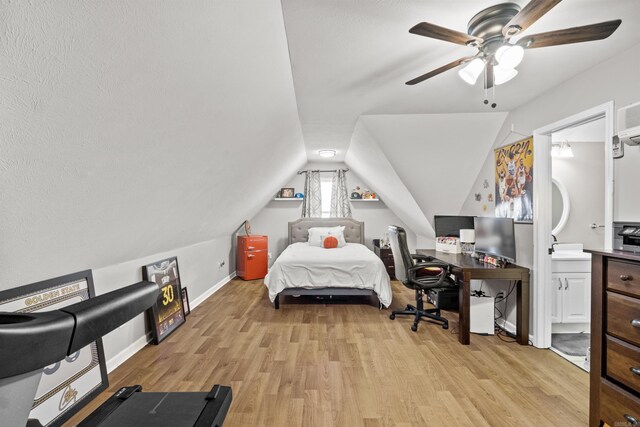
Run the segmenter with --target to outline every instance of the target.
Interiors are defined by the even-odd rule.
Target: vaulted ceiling
[[[0,89],[0,181],[2,185],[0,209],[0,290],[87,268],[99,268],[229,235],[245,220],[257,212],[306,160],[297,110],[281,8],[278,0],[236,0],[232,1],[18,2],[3,4],[0,37],[0,80],[4,81]]]
[[[470,16],[499,0],[219,0],[155,1],[151,2],[2,2],[0,38],[0,120],[0,177],[3,187],[0,197],[0,265],[0,290],[81,269],[105,267],[231,234],[243,220],[252,217],[307,160],[316,160],[318,148],[336,148],[342,161],[361,116],[364,137],[358,141],[361,157],[355,151],[347,162],[366,180],[380,182],[380,193],[390,194],[399,216],[427,236],[432,231],[424,219],[433,214],[433,203],[445,197],[438,189],[423,190],[448,172],[441,162],[457,151],[486,151],[507,110],[524,103],[557,84],[640,41],[635,23],[640,21],[640,1],[565,0],[527,32],[536,32],[622,17],[623,25],[608,41],[528,51],[517,79],[499,88],[495,112],[482,104],[483,89],[465,85],[453,71],[414,87],[404,86],[405,81],[474,50],[409,34],[407,29],[423,20],[463,31]],[[468,142],[472,149],[446,136],[459,129],[456,113],[491,113],[485,119],[468,118],[481,137]],[[447,190],[455,194],[471,186],[476,174],[467,164],[464,179],[452,180]],[[431,170],[404,156],[417,146],[421,155],[439,166]],[[392,180],[381,183],[373,165],[379,165]],[[455,210],[459,203],[453,195],[446,208]]]
[[[481,83],[470,87],[459,78],[456,71],[450,71],[415,86],[406,86],[404,82],[458,58],[475,53],[475,49],[410,34],[407,30],[419,22],[425,21],[465,32],[468,20],[483,8],[497,4],[500,0],[460,0],[438,1],[414,0],[282,0],[284,16],[300,117],[309,159],[317,159],[317,149],[332,148],[338,149],[338,160],[344,159],[358,116],[368,114],[398,114],[508,111],[526,102],[586,69],[640,42],[637,24],[640,20],[640,3],[636,0],[564,0],[528,29],[524,35],[621,18],[623,22],[619,29],[607,40],[581,44],[527,50],[516,79],[496,89],[497,109],[492,110],[483,104],[484,92]],[[516,0],[522,7],[528,0]]]

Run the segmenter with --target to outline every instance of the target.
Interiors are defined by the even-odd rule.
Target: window
[[[328,174],[330,175],[325,176],[321,176],[321,195],[322,199],[321,216],[323,218],[329,218],[330,216],[331,199],[332,193],[332,175]]]

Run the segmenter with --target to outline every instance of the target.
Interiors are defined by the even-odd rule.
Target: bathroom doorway
[[[552,201],[551,206],[552,232],[553,242],[551,288],[547,302],[551,307],[551,350],[582,369],[589,371],[588,350],[590,346],[591,255],[584,249],[599,249],[605,247],[605,119],[601,117],[594,120],[565,128],[551,134]]]
[[[604,226],[604,249],[611,249],[613,244],[613,213],[614,163],[613,156],[614,102],[610,101],[534,130],[533,134],[534,144],[534,152],[533,181],[535,190],[533,196],[533,244],[534,253],[532,281],[532,343],[537,348],[551,348],[553,317],[552,298],[560,284],[552,274],[552,258],[550,252],[553,243],[552,232],[552,155],[552,134],[603,118],[605,131],[603,156],[605,165],[604,193],[605,197],[603,209],[605,213]],[[567,282],[562,279],[564,288]]]

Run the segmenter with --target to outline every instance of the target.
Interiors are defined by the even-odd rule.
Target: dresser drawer
[[[607,337],[606,342],[606,373],[608,377],[614,379],[640,393],[640,348],[626,343],[611,337]]]
[[[603,380],[601,383],[600,408],[600,418],[610,426],[640,426],[640,400],[623,390]]]
[[[613,290],[640,297],[640,264],[635,263],[631,263],[615,260],[610,260],[608,264],[607,285],[607,289]]]
[[[610,292],[606,292],[607,304],[607,319],[606,328],[608,333],[633,344],[640,345],[640,300],[638,299]]]

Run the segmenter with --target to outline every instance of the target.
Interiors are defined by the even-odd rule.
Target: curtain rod
[[[343,169],[325,170],[302,170],[297,172],[297,174],[301,174],[306,173],[310,171],[315,172],[325,173],[332,172],[336,172],[339,170],[343,170],[341,171],[347,172],[349,171],[348,167],[347,169]]]

